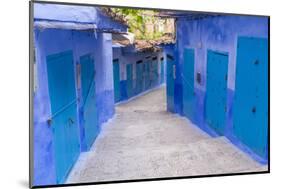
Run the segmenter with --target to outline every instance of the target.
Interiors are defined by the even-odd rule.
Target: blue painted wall
[[[122,32],[126,31],[128,27],[125,25],[119,22],[113,20],[107,16],[99,9],[95,7],[91,6],[68,5],[57,4],[39,3],[34,3],[34,15],[35,21],[55,21],[67,23],[90,24],[95,24],[97,29],[108,29]]]
[[[166,85],[166,89],[167,107],[167,111],[174,112],[175,114],[174,103],[175,99],[174,83],[174,78],[172,79],[173,76],[172,71],[171,63],[174,64],[177,59],[176,60],[175,48],[175,44],[168,44],[164,45],[161,45],[161,46],[163,50],[163,54],[164,70],[164,81]],[[173,57],[173,61],[172,62],[170,58],[167,57]]]
[[[97,38],[90,32],[82,32],[66,30],[48,29],[42,31],[35,29],[34,34],[36,54],[37,82],[37,89],[34,94],[34,144],[34,184],[37,185],[52,184],[56,183],[55,179],[56,175],[54,165],[53,139],[51,130],[46,123],[47,118],[51,115],[48,88],[48,83],[46,69],[46,56],[52,54],[61,52],[67,50],[72,49],[74,58],[75,71],[76,73],[76,64],[80,61],[80,57],[91,52],[95,61],[96,77],[96,91],[98,115],[98,120],[99,126],[113,116],[114,112],[112,68],[112,51],[107,51],[102,48],[111,48],[111,36],[107,34],[98,33]],[[83,130],[82,124],[80,124],[80,140],[82,144],[85,139],[85,134]],[[77,88],[77,96],[81,95],[79,92],[80,88]],[[78,111],[76,116],[79,117]]]
[[[182,114],[182,85],[183,81],[181,76],[183,72],[184,52],[184,48],[194,49],[195,54],[194,59],[195,59],[194,72],[194,88],[195,98],[194,96],[196,106],[195,110],[196,114],[193,121],[201,128],[213,136],[217,136],[218,134],[206,124],[204,115],[206,92],[206,88],[207,78],[206,74],[207,70],[207,51],[211,50],[228,53],[227,89],[226,130],[225,134],[229,139],[233,133],[229,132],[233,121],[232,117],[233,112],[232,111],[233,99],[235,91],[235,83],[237,48],[237,42],[238,36],[258,37],[267,39],[268,35],[268,17],[246,16],[241,16],[223,15],[225,16],[210,17],[194,20],[187,20],[183,17],[178,19],[176,23],[177,31],[177,39],[176,46],[174,50],[175,54],[176,73],[175,88],[175,101],[175,112],[181,114]],[[243,150],[252,155],[252,157],[261,162],[267,162],[266,158],[261,159],[254,154],[245,144],[239,145]],[[196,82],[196,76],[199,73],[201,77],[200,82]]]
[[[112,65],[112,37],[110,33],[88,32],[84,31],[57,29],[67,23],[72,24],[72,27],[77,28],[84,24],[94,24],[97,29],[107,29],[124,32],[127,30],[127,26],[113,20],[105,15],[98,9],[94,7],[50,4],[44,3],[34,3],[34,23],[45,22],[45,26],[52,27],[54,29],[38,28],[39,26],[35,24],[34,33],[34,37],[35,55],[36,63],[34,67],[36,74],[34,79],[36,88],[34,92],[34,176],[33,185],[47,185],[56,184],[56,172],[54,154],[54,141],[52,129],[47,125],[47,120],[51,114],[50,101],[48,90],[48,80],[46,64],[46,56],[70,50],[73,52],[73,63],[76,81],[76,96],[79,97],[82,95],[81,86],[77,78],[80,78],[79,72],[77,72],[77,67],[81,56],[88,54],[92,55],[95,62],[95,83],[96,103],[98,118],[98,126],[113,116],[114,112]],[[86,150],[85,139],[85,131],[81,119],[83,114],[81,101],[79,101],[76,115],[79,120],[79,134],[81,151]]]

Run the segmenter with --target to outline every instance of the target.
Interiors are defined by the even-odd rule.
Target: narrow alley
[[[81,153],[80,157],[71,172],[66,183],[72,183],[89,182],[153,178],[170,177],[174,177],[186,175],[201,175],[239,172],[260,171],[267,170],[267,166],[262,166],[239,150],[224,137],[214,138],[210,137],[185,118],[166,111],[166,96],[165,87],[162,86],[136,98],[116,106],[116,114],[111,120],[103,125],[103,129],[93,145],[90,151]]]
[[[175,11],[99,6],[88,6],[41,3],[34,3],[33,31],[30,72],[35,76],[31,79],[32,93],[32,148],[31,157],[33,158],[31,180],[33,186],[63,185],[67,183],[87,183],[113,181],[122,181],[195,176],[214,176],[219,174],[256,173],[269,173],[269,100],[268,89],[269,41],[268,32],[269,18],[265,16],[241,15],[185,11]]]

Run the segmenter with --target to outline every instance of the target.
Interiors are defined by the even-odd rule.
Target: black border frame
[[[197,178],[208,178],[215,177],[232,176],[247,175],[262,174],[266,174],[270,173],[270,15],[257,15],[249,14],[229,13],[217,12],[195,11],[186,10],[170,9],[156,8],[138,7],[128,6],[108,5],[96,4],[84,3],[80,3],[60,2],[52,1],[30,0],[29,3],[29,188],[41,188],[62,187],[73,186],[96,185],[103,184],[126,183],[137,182],[152,181],[173,180]],[[33,186],[33,176],[34,172],[33,157],[33,147],[34,143],[33,136],[33,90],[34,85],[33,82],[33,58],[34,54],[33,49],[34,44],[33,41],[33,31],[34,17],[33,13],[34,9],[33,4],[35,3],[58,4],[66,5],[89,6],[102,7],[125,8],[152,10],[175,11],[184,12],[188,11],[194,13],[216,14],[225,15],[249,16],[268,17],[268,80],[268,142],[268,171],[241,172],[243,173],[229,173],[217,174],[201,175],[189,176],[171,177],[151,178],[143,179],[122,180],[108,181],[88,182],[78,183],[64,184]]]

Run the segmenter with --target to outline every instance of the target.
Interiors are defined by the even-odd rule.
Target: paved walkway
[[[251,171],[266,170],[267,166],[261,166],[231,144],[224,137],[212,138],[207,135],[195,126],[187,119],[171,113],[166,112],[166,101],[165,88],[162,87],[125,103],[117,105],[115,117],[104,125],[101,133],[90,151],[81,154],[78,160],[67,179],[67,183],[88,182],[122,180],[182,176],[200,175]]]

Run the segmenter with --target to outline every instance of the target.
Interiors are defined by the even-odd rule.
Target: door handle
[[[256,112],[256,107],[254,107],[256,106],[252,107],[252,113],[255,114]]]
[[[49,127],[52,125],[52,119],[50,117],[48,120],[47,118],[47,123]]]
[[[70,124],[73,124],[74,122],[72,118],[69,118],[68,120]]]

